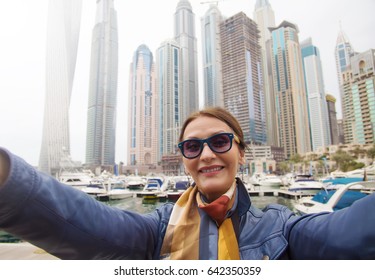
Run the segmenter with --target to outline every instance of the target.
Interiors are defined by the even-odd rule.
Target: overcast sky
[[[38,165],[42,134],[45,88],[45,53],[48,0],[15,0],[9,1],[1,0],[0,21],[1,30],[0,63],[0,145],[17,154],[33,165]],[[277,25],[286,20],[298,25],[300,42],[310,36],[321,53],[326,91],[339,98],[334,53],[337,36],[341,25],[356,52],[362,52],[375,47],[375,35],[373,30],[375,26],[375,0],[369,0],[281,0],[269,0],[274,11]],[[114,3],[118,18],[119,48],[119,64],[116,160],[126,162],[127,97],[128,93],[128,70],[134,53],[139,45],[146,44],[154,54],[161,42],[173,36],[173,18],[178,0],[139,0],[135,1],[123,0],[115,0]],[[80,36],[77,64],[71,103],[71,154],[73,159],[84,162],[85,155],[86,121],[88,94],[88,85],[91,45],[91,34],[95,19],[96,0],[83,0]],[[225,16],[231,16],[240,11],[244,12],[252,19],[256,0],[228,0],[219,2],[219,8]],[[199,59],[201,54],[200,19],[208,9],[209,4],[200,4],[205,0],[190,0],[196,17],[196,25]],[[202,72],[199,73],[199,84],[203,83]],[[338,107],[339,114],[341,118],[341,111]]]

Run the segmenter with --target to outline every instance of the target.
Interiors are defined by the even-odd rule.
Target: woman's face
[[[232,148],[228,151],[224,153],[216,153],[211,150],[205,142],[202,153],[197,158],[189,159],[183,157],[183,161],[187,173],[191,175],[194,181],[198,187],[200,192],[204,194],[209,201],[212,201],[224,194],[230,187],[234,181],[239,165],[245,163],[244,152],[240,150],[238,145],[233,139]],[[213,117],[204,116],[200,116],[188,124],[184,132],[183,139],[184,140],[195,138],[196,139],[205,139],[216,134],[225,132],[234,133],[232,129],[225,123],[220,120]]]

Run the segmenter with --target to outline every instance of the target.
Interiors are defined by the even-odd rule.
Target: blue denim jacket
[[[9,178],[0,188],[0,228],[33,244],[62,259],[159,259],[160,250],[173,206],[174,204],[168,203],[149,214],[140,214],[108,206],[90,197],[83,192],[62,184],[52,177],[37,171],[20,158],[2,149],[9,155],[11,165]],[[361,199],[348,208],[332,213],[323,213],[298,217],[291,211],[282,205],[271,205],[262,210],[253,207],[249,196],[242,182],[238,180],[238,202],[237,209],[238,219],[237,232],[241,259],[375,259],[375,194]]]

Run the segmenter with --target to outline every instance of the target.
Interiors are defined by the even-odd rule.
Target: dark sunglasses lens
[[[183,145],[182,150],[185,157],[189,158],[193,158],[197,156],[198,156],[201,151],[201,142],[198,140],[188,140],[183,143]]]
[[[210,138],[208,142],[210,147],[214,152],[223,153],[228,151],[231,147],[231,140],[228,134],[218,134],[220,135],[216,135]]]

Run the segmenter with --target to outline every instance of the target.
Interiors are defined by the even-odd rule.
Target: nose
[[[211,159],[215,157],[216,155],[210,148],[207,143],[204,143],[203,145],[203,149],[201,154],[200,157],[203,160]]]

